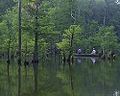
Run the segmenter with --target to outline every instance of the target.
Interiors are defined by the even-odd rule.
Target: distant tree
[[[108,27],[101,27],[99,30],[99,31],[96,36],[96,40],[99,42],[100,46],[103,50],[103,52],[111,50],[117,50],[119,46],[118,41],[118,37],[117,37],[115,32],[114,31],[114,27],[112,26]]]
[[[61,49],[62,53],[66,55],[66,57],[67,55],[69,60],[70,60],[72,55],[73,55],[73,53],[75,46],[74,46],[76,42],[75,43],[76,37],[76,36],[80,34],[81,32],[81,27],[77,25],[72,25],[66,30],[65,31],[64,35],[63,33],[63,38],[62,42],[57,43],[58,48]]]

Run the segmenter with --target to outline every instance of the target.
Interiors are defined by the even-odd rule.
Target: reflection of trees
[[[63,88],[65,88],[66,93],[70,95],[71,96],[73,93],[70,92],[74,92],[75,96],[98,96],[96,95],[105,96],[109,96],[115,89],[119,90],[120,89],[119,84],[120,86],[119,76],[118,76],[120,72],[119,70],[120,66],[118,63],[118,61],[114,62],[110,61],[104,61],[98,62],[94,65],[88,60],[83,61],[85,62],[81,62],[84,64],[76,64],[70,65],[66,64],[64,67],[64,72],[60,72],[61,74],[65,74],[60,77],[61,79],[62,77],[62,82],[64,82]],[[71,78],[69,79],[67,79],[68,75]],[[68,82],[70,80],[70,87]],[[67,71],[68,70],[70,71]]]
[[[107,62],[108,61],[104,62],[103,62],[96,64],[98,65],[93,65],[87,62],[84,62],[84,64],[80,65],[79,70],[78,68],[79,72],[80,73],[75,73],[75,80],[77,81],[79,80],[75,86],[78,86],[78,89],[81,89],[77,91],[79,92],[75,92],[81,94],[83,96],[93,96],[91,95],[95,94],[95,96],[98,94],[98,95],[103,96],[107,94],[107,92],[109,92],[113,90],[113,89],[118,86],[115,86],[115,84],[116,80],[120,80],[116,78],[119,78],[117,77],[116,76],[117,73],[115,72],[116,68],[117,67],[112,67],[114,66],[113,63]]]
[[[97,62],[96,64],[92,64],[92,63],[89,58],[89,60],[82,61],[82,64],[71,64],[73,65],[66,64],[63,66],[62,64],[58,66],[58,60],[54,61],[44,62],[43,67],[42,64],[39,64],[38,70],[39,74],[38,79],[38,91],[37,95],[46,96],[91,96],[110,96],[110,94],[113,94],[115,90],[120,90],[120,80],[119,82],[120,77],[119,76],[120,72],[119,67],[120,69],[119,60],[114,62],[109,61],[105,61]],[[17,75],[17,65],[12,63],[10,67],[10,80],[9,84],[10,84],[8,87],[8,82],[6,77],[7,75],[5,62],[4,64],[0,62],[0,87],[0,92],[1,96],[5,96],[7,95],[5,94],[10,94],[6,96],[15,96],[17,95],[17,88],[18,86],[16,81],[18,80]],[[27,67],[29,68],[28,72],[28,76],[26,80],[25,75],[25,71],[23,70],[21,70],[22,81],[22,85],[21,96],[34,96],[33,87],[33,72],[32,67]],[[64,71],[63,69],[64,66]]]
[[[120,83],[116,82],[118,80],[119,76],[116,74],[119,74],[117,68],[118,70],[117,62],[105,61],[98,62],[94,65],[89,61],[91,60],[85,60],[85,62],[83,62],[83,64],[74,65],[76,64],[71,65],[65,64],[64,69],[65,70],[59,71],[59,77],[64,83],[63,88],[65,93],[70,95],[71,96],[72,96],[74,92],[75,96],[94,96],[92,95],[98,96],[96,95],[105,96],[103,95],[107,96],[107,94],[109,94],[108,96],[113,93],[111,92],[114,91],[115,88],[119,89],[119,87]],[[68,78],[69,76],[69,80]]]
[[[76,96],[76,92],[75,94],[74,89],[75,91],[74,86],[74,72],[73,67],[71,63],[65,63],[67,64],[62,64],[64,65],[60,68],[62,69],[58,71],[57,76],[61,81],[62,83],[63,93],[62,91],[63,94],[61,95],[66,96]]]
[[[74,85],[73,76],[73,72],[71,64],[69,62],[69,72],[70,84],[71,88],[72,96],[74,96]]]

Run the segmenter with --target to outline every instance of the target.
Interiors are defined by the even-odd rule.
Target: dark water
[[[39,64],[39,68],[38,73],[39,73],[38,78],[38,91],[36,94],[34,91],[34,81],[33,70],[32,65],[26,67],[22,66],[21,75],[21,96],[120,96],[119,89],[120,91],[120,68],[119,57],[117,60],[111,61],[104,61],[97,58],[77,58],[75,59],[75,63],[71,64],[66,63],[62,63],[61,60],[60,61],[58,57],[56,58],[50,58],[44,61],[40,61],[43,62]],[[7,64],[4,60],[0,60],[0,96],[18,96],[18,66],[16,62],[15,64],[15,61],[11,63],[9,67],[9,72],[8,69]]]

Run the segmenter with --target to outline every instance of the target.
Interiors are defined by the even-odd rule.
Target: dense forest
[[[76,49],[80,47],[85,51],[83,52],[90,52],[94,46],[98,51],[100,50],[104,50],[106,51],[111,50],[115,50],[119,51],[119,40],[120,34],[119,29],[120,8],[119,1],[111,0],[36,0],[38,1],[32,0],[23,0],[22,3],[21,29],[22,31],[22,54],[25,55],[29,55],[33,53],[34,48],[35,36],[35,31],[37,34],[38,41],[37,45],[39,53],[38,55],[46,55],[50,50],[61,49],[62,53],[69,54],[70,54],[70,51],[74,53]],[[18,49],[18,5],[17,0],[2,0],[0,3],[1,6],[0,11],[1,15],[0,16],[0,35],[1,33],[0,39],[1,43],[0,48],[1,53],[5,53],[7,54],[9,48],[10,52],[10,55],[15,55]]]
[[[120,51],[119,47],[120,47],[120,0],[0,0],[0,54],[0,58],[4,58],[7,62],[8,66],[7,65],[8,70],[10,64],[13,59],[17,59],[19,76],[18,93],[20,93],[21,89],[21,65],[27,66],[30,61],[33,65],[34,75],[34,90],[37,91],[38,89],[38,66],[39,62],[44,61],[50,56],[54,56],[58,55],[62,56],[63,61],[73,61],[73,56],[77,51],[80,47],[82,49],[82,53],[87,54],[91,52],[94,47],[98,54],[103,54],[100,56],[111,56],[112,53],[119,55]],[[8,74],[9,76],[9,69]]]

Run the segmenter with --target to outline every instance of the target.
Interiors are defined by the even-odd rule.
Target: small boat
[[[73,56],[80,57],[78,56],[83,57],[99,57],[99,55],[95,54],[97,55],[91,54],[76,54]]]

